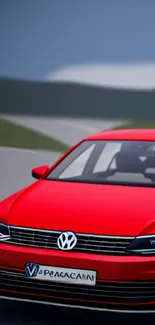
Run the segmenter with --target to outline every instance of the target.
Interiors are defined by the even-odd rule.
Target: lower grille
[[[105,304],[115,304],[138,305],[151,302],[155,302],[155,281],[146,281],[124,282],[97,282],[96,286],[92,287],[92,286],[77,285],[56,283],[56,282],[36,280],[33,278],[28,278],[25,273],[19,272],[12,272],[8,271],[0,270],[0,291],[8,290],[17,294],[29,295],[31,300],[34,299],[34,296],[38,296],[38,299],[51,301],[54,298],[55,303],[58,300],[63,299],[74,305],[75,301],[80,301],[80,304],[86,304],[93,305],[95,304],[100,305],[100,309]]]
[[[76,247],[71,251],[78,252],[88,253],[95,254],[100,254],[121,255],[126,255],[126,247],[130,244],[134,237],[124,237],[92,235],[80,234],[76,233],[77,241]],[[10,234],[11,239],[6,242],[13,244],[19,245],[35,247],[47,249],[51,249],[58,250],[57,242],[60,232],[34,229],[26,228],[15,227],[9,226]]]

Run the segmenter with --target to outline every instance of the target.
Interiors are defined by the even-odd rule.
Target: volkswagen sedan
[[[0,203],[0,298],[11,299],[48,304],[70,307],[93,309],[104,311],[150,313],[155,312],[155,130],[119,130],[115,131],[106,131],[87,137],[68,151],[52,166],[42,166],[32,169],[32,175],[37,181],[7,198]]]

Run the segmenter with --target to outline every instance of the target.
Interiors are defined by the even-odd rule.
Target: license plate
[[[94,286],[96,283],[96,271],[88,270],[77,269],[71,268],[67,268],[51,266],[40,265],[33,263],[27,263],[25,266],[25,271],[28,277],[40,280],[50,281],[55,282],[68,283],[75,284],[90,285]]]

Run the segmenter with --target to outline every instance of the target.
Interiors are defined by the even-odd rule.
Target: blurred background
[[[154,39],[155,21],[154,17],[155,9],[155,1],[151,0],[64,0],[0,0],[0,141],[1,181],[3,185],[0,190],[0,200],[31,182],[31,168],[45,163],[51,165],[64,151],[87,135],[109,128],[124,127],[155,127],[155,44]]]

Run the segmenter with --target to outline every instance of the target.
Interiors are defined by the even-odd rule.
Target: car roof
[[[146,141],[155,141],[155,129],[121,129],[117,130],[105,130],[101,132],[94,134],[84,139],[86,140],[121,140]]]

